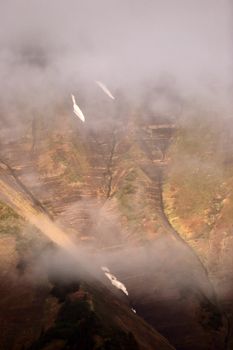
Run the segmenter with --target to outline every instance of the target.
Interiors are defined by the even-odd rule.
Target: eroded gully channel
[[[164,335],[180,350],[204,349],[227,349],[227,345],[229,332],[227,319],[220,309],[205,267],[192,249],[180,236],[171,225],[164,211],[162,186],[166,165],[166,151],[174,131],[174,125],[157,123],[152,120],[138,129],[137,140],[139,146],[147,156],[147,161],[139,164],[142,170],[151,181],[147,191],[153,202],[154,207],[157,214],[159,223],[163,230],[164,236],[159,238],[159,244],[155,241],[138,248],[139,258],[130,262],[130,259],[125,263],[111,267],[122,282],[126,285],[129,292],[129,302],[137,311],[138,315],[142,317]],[[105,194],[107,199],[111,198],[113,171],[113,158],[117,153],[115,133],[113,132],[114,137],[107,140],[111,144],[106,149],[103,158],[105,160],[101,166],[102,171],[105,175]],[[25,186],[15,173],[11,165],[4,163],[21,188],[25,193]],[[40,201],[33,196],[33,203],[41,205]],[[197,338],[200,342],[197,348]]]
[[[127,287],[130,305],[137,310],[137,313],[169,339],[178,349],[227,349],[230,327],[228,318],[219,305],[212,285],[209,279],[207,270],[195,252],[171,225],[164,211],[163,194],[163,178],[167,166],[165,154],[174,132],[174,124],[158,124],[153,121],[139,129],[136,138],[139,146],[147,156],[147,161],[139,164],[142,170],[150,180],[148,188],[148,194],[153,201],[158,220],[163,232],[163,237],[158,240],[138,249],[139,260],[132,259],[133,263],[127,262],[121,266],[111,266],[116,274]]]

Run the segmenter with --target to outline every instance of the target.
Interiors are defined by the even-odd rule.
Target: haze
[[[226,97],[231,87],[232,51],[231,5],[229,0],[169,0],[117,1],[112,0],[86,1],[43,1],[10,1],[6,2],[2,0],[0,13],[1,29],[0,39],[1,49],[0,66],[1,92],[0,103],[6,112],[8,103],[27,98],[33,106],[39,108],[52,102],[57,103],[58,98],[67,98],[73,88],[84,94],[93,86],[95,80],[102,80],[112,89],[118,88],[132,94],[141,93],[148,82],[155,84],[162,79],[173,79],[172,83],[184,94],[209,92],[217,96]]]

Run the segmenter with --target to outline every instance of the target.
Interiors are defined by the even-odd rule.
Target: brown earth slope
[[[148,116],[140,119],[136,112],[124,118],[118,118],[117,122],[107,123],[100,119],[97,129],[92,124],[74,125],[67,115],[58,116],[55,124],[47,128],[42,123],[37,129],[37,139],[27,129],[21,137],[10,142],[2,131],[1,159],[14,171],[10,175],[23,192],[27,188],[33,196],[29,201],[37,200],[34,204],[55,220],[70,235],[90,249],[94,249],[93,254],[100,255],[104,252],[105,263],[125,284],[129,292],[128,303],[136,309],[137,314],[165,336],[178,349],[224,349],[228,332],[226,315],[219,306],[203,260],[195,249],[187,243],[185,237],[172,227],[164,211],[162,187],[164,175],[167,171],[166,151],[170,144],[175,131],[174,121]],[[143,342],[139,335],[144,326],[135,326],[139,317],[135,317],[135,325],[131,324],[132,313],[130,309],[130,319],[122,312],[121,329],[127,328],[127,332],[132,332],[138,343]],[[19,250],[19,262],[30,260],[34,254],[33,243],[29,242],[27,249]],[[38,304],[41,312],[46,305],[41,292],[41,300]],[[39,327],[35,325],[38,337]],[[131,327],[138,329],[134,332],[131,331]],[[112,308],[108,304],[106,300],[106,308]],[[147,332],[143,332],[143,337],[147,337]],[[39,339],[45,338],[44,332]],[[159,336],[152,335],[153,340]],[[41,251],[36,243],[37,251]]]

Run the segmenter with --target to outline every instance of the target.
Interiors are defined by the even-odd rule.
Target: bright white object
[[[123,291],[127,296],[129,295],[127,290],[124,284],[117,279],[110,271],[108,268],[103,266],[103,267],[100,268],[104,271],[104,272],[107,278],[111,281],[112,285],[113,285],[117,288]]]
[[[75,95],[71,95],[73,103],[73,112],[79,117],[82,122],[85,122],[85,118],[81,110],[77,104],[74,96]]]
[[[95,81],[98,86],[112,99],[115,100],[115,98],[106,86],[106,85],[99,81]]]

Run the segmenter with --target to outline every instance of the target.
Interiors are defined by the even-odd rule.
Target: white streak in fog
[[[82,122],[85,122],[85,118],[81,110],[77,104],[75,100],[75,99],[74,95],[71,95],[73,103],[73,112],[79,117]]]
[[[98,86],[112,99],[114,100],[115,98],[111,93],[107,87],[103,83],[99,81],[95,81]]]
[[[117,288],[123,291],[127,296],[129,295],[127,290],[124,284],[117,279],[111,272],[110,274],[110,270],[106,267],[102,266],[101,268],[104,272],[107,278],[111,281],[112,285],[113,285]]]

